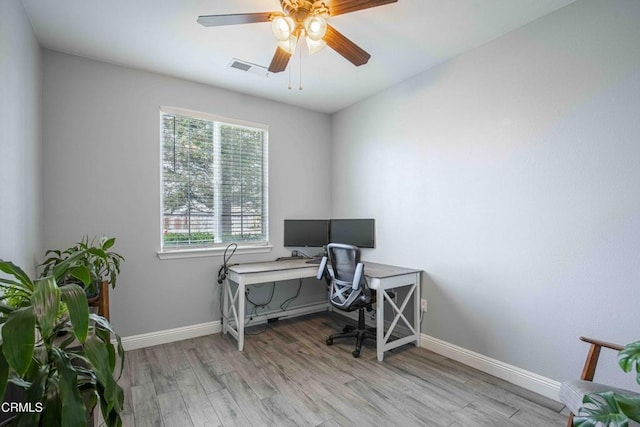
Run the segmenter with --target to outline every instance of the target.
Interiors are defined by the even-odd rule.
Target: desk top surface
[[[291,260],[274,261],[250,263],[240,264],[229,267],[229,270],[236,273],[241,274],[261,273],[275,271],[309,268],[310,269],[318,269],[318,265],[311,264],[307,264],[305,259],[289,259]]]
[[[289,260],[249,263],[230,266],[229,270],[238,274],[256,274],[268,272],[297,269],[311,269],[316,270],[320,267],[316,264],[310,264],[306,263],[307,259],[291,259]],[[421,270],[376,263],[363,261],[365,265],[365,275],[372,278],[385,278],[420,272]]]

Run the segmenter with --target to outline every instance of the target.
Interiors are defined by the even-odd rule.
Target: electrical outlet
[[[427,299],[421,299],[421,310],[422,312],[426,312],[427,310]]]

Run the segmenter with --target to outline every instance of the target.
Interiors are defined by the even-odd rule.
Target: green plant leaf
[[[49,378],[50,365],[43,365],[33,371],[30,384],[26,384],[19,381],[12,380],[13,383],[26,389],[26,401],[36,405],[38,402],[43,403],[45,400],[45,391],[47,387],[47,382]],[[15,422],[16,427],[30,427],[39,425],[38,420],[41,414],[36,411],[27,411],[19,414]]]
[[[55,426],[62,425],[60,421],[62,416],[61,407],[62,409],[62,403],[60,399],[60,393],[57,385],[50,381],[46,395],[46,400],[44,409],[41,415],[41,420],[40,424],[43,426]]]
[[[42,336],[46,339],[52,334],[58,313],[60,301],[60,290],[53,277],[50,276],[43,279],[40,279],[35,282],[35,289],[31,298],[31,302],[34,310],[35,315],[39,324]]]
[[[110,337],[111,336],[109,332],[103,329],[96,327],[94,330],[95,334],[104,342],[108,352],[109,358],[109,367],[112,372],[115,370],[115,365],[116,359],[114,346],[111,342]]]
[[[618,354],[618,362],[621,368],[626,372],[630,372],[635,366],[636,376],[636,380],[639,385],[640,383],[640,341],[637,341],[626,345]]]
[[[122,401],[120,398],[122,391],[120,387],[115,381],[113,377],[113,372],[110,366],[109,353],[106,344],[95,335],[90,335],[85,342],[83,347],[86,355],[95,369],[95,373],[97,380],[104,388],[103,398],[106,404],[106,408],[102,411],[108,413],[113,409],[120,414],[122,407]]]
[[[624,414],[630,419],[637,422],[640,422],[640,396],[632,396],[620,394],[616,394],[615,397],[618,402],[619,406]]]
[[[60,395],[60,399],[62,404],[61,413],[61,426],[87,426],[87,418],[86,409],[83,401],[78,389],[77,378],[77,374],[71,363],[70,359],[64,351],[55,347],[51,350],[54,358],[55,365],[58,371],[58,382]]]
[[[85,292],[81,287],[75,284],[68,284],[60,287],[62,299],[67,306],[69,314],[69,319],[73,327],[73,331],[74,335],[81,343],[85,341],[88,332],[89,314],[88,304]]]
[[[119,414],[119,411],[114,408],[109,409],[103,398],[100,398],[100,405],[103,418],[105,421],[106,425],[114,427],[122,427],[122,420]],[[118,387],[117,392],[118,397],[117,398],[118,402],[120,402],[120,408],[124,400],[124,393],[122,389]],[[104,390],[99,383],[96,388],[99,396],[104,396]]]
[[[69,274],[82,282],[85,286],[89,286],[92,282],[90,269],[84,265],[80,265],[70,270]]]
[[[0,313],[7,315],[11,313],[17,309],[14,307],[9,306],[3,303],[0,303]]]
[[[59,282],[66,277],[70,275],[71,270],[81,265],[85,265],[82,263],[82,259],[86,254],[86,250],[70,250],[69,255],[63,260],[54,264],[51,273],[55,278],[57,282]]]
[[[95,335],[90,335],[85,342],[84,345],[85,354],[88,359],[95,368],[95,373],[98,381],[106,387],[113,379],[109,361],[109,355],[105,343]]]
[[[60,341],[56,341],[57,346],[62,349],[66,350],[68,346],[76,342],[76,338],[72,332],[72,328],[64,328],[62,329],[56,329],[57,334],[58,333],[64,331],[68,332],[70,333],[66,334],[66,338],[65,338]]]
[[[18,309],[11,313],[2,328],[3,350],[4,355],[11,368],[21,377],[25,374],[30,364],[34,352],[35,338],[35,327],[36,319],[33,308],[30,306]]]
[[[115,237],[113,237],[108,239],[103,243],[102,248],[105,251],[113,246],[115,242]]]
[[[16,278],[18,282],[13,282],[16,286],[32,291],[34,286],[32,281],[28,276],[22,269],[11,262],[2,260],[0,258],[0,271],[10,275]]]
[[[619,406],[614,393],[610,391],[605,392],[596,393],[585,396],[583,400],[584,405],[579,411],[576,417],[574,417],[574,427],[586,427],[607,426],[628,427],[628,419]]]
[[[121,337],[117,334],[112,326],[107,319],[94,313],[90,313],[90,319],[96,323],[96,333],[102,330],[109,332],[110,336],[115,337],[117,346],[117,355],[120,361],[120,367],[118,377],[121,375],[124,369],[124,350],[122,344]],[[102,339],[106,342],[110,342],[112,339],[104,337],[100,334]]]
[[[0,344],[0,401],[4,401],[4,396],[6,389],[8,378],[9,370],[9,366],[7,361],[2,351],[2,344]]]
[[[105,251],[100,248],[93,247],[88,249],[88,252],[93,255],[106,260],[107,259],[107,255]]]
[[[25,290],[24,285],[21,283],[17,281],[3,278],[0,278],[0,286],[4,288]]]

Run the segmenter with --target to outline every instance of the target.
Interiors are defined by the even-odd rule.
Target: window
[[[166,250],[225,246],[232,242],[256,245],[267,243],[268,237],[268,160],[268,131],[266,126],[215,117],[207,114],[181,110],[161,108],[162,181],[162,249]]]

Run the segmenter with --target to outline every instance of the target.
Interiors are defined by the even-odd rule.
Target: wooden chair
[[[568,420],[567,427],[573,426],[573,417],[583,405],[583,399],[585,395],[606,391],[613,391],[625,394],[637,394],[633,392],[593,382],[594,377],[600,353],[603,347],[619,352],[624,346],[594,339],[584,337],[580,337],[581,340],[590,344],[590,348],[584,365],[580,380],[576,380],[566,381],[561,384],[560,393],[560,399],[571,412]]]
[[[105,317],[110,322],[109,303],[109,284],[107,281],[103,281],[100,285],[100,292],[98,296],[89,299],[88,303],[90,307],[97,307],[98,311],[98,315]]]

